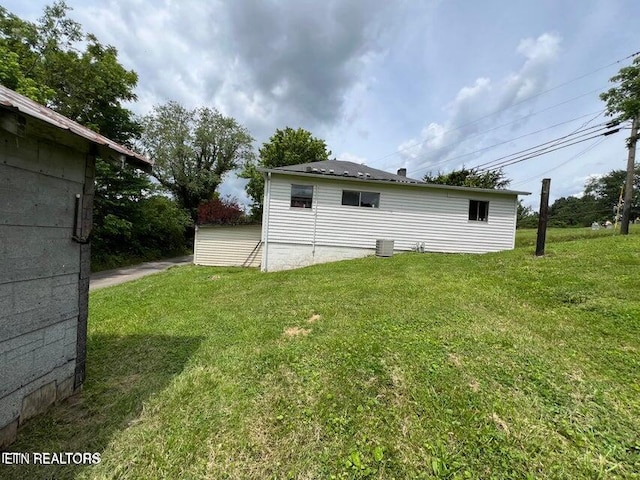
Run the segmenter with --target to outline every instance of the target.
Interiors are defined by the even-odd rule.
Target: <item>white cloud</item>
[[[543,91],[547,85],[549,71],[558,56],[561,40],[557,35],[546,33],[534,38],[523,39],[515,50],[526,59],[517,72],[509,74],[501,80],[495,81],[487,77],[478,77],[472,85],[462,87],[451,102],[444,107],[447,117],[444,123],[431,122],[423,128],[419,136],[401,143],[398,149],[408,164],[409,171],[416,171],[421,174],[435,167],[441,168],[453,157],[478,147],[479,143],[466,141],[500,117],[492,114],[509,108],[509,113],[502,116],[513,115],[518,109],[512,108],[520,102]],[[451,169],[461,166],[448,164]],[[492,120],[481,120],[490,115]]]
[[[360,164],[366,164],[367,160],[363,157],[347,152],[344,152],[336,157],[339,160],[352,162]]]

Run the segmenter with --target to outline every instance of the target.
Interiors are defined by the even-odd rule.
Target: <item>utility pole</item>
[[[543,256],[545,251],[546,233],[548,217],[548,207],[550,188],[550,183],[551,179],[545,178],[542,182],[541,198],[540,205],[536,249],[535,256]]]
[[[623,210],[621,224],[621,234],[626,235],[629,233],[629,227],[631,210],[631,206],[633,199],[633,191],[635,168],[635,161],[636,145],[638,138],[637,134],[638,130],[638,117],[634,117],[631,130],[631,135],[628,141],[628,150],[627,173],[625,186]]]

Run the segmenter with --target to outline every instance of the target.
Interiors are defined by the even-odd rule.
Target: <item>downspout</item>
[[[515,247],[515,242],[517,226],[518,210],[518,205],[519,205],[518,201],[518,197],[516,194],[515,199],[515,204],[514,221],[512,233],[512,240],[511,244],[512,244],[511,248],[514,249]]]
[[[271,172],[267,172],[265,176],[266,183],[265,188],[263,203],[262,235],[263,248],[262,263],[262,271],[267,272],[268,270],[268,239],[269,217],[270,198],[271,178]]]
[[[314,205],[314,223],[313,227],[312,250],[312,261],[315,261],[316,239],[317,224],[318,212],[318,198],[319,186],[315,184],[314,189],[313,201]]]
[[[194,244],[194,258],[193,263],[198,266],[198,233],[199,229],[197,224],[195,225]]]

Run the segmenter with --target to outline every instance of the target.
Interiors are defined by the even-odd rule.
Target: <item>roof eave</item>
[[[124,157],[126,161],[148,173],[152,171],[153,161],[121,145],[38,103],[0,84],[0,107],[7,111],[26,116],[49,125],[85,140],[97,146],[101,156],[112,157]]]
[[[259,167],[258,171],[265,173],[273,173],[283,175],[297,176],[309,178],[319,178],[342,181],[355,181],[368,183],[405,186],[438,189],[463,191],[468,192],[501,194],[508,195],[530,195],[531,192],[507,190],[505,189],[486,189],[471,187],[454,186],[438,184],[433,184],[422,182],[401,182],[389,180],[370,179],[346,176],[288,171]]]

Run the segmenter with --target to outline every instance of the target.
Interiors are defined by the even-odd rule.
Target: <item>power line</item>
[[[477,170],[481,171],[488,171],[506,167],[515,164],[549,153],[590,140],[596,138],[600,136],[607,136],[618,132],[621,129],[618,128],[601,133],[597,134],[587,138],[563,145],[553,149],[539,152],[533,152],[523,158],[513,159],[501,165],[488,168],[483,168]]]
[[[616,133],[620,129],[616,129],[611,131],[600,133],[584,139],[569,143],[563,142],[563,144],[554,148],[547,147],[543,149],[526,154],[526,155],[507,160],[502,164],[476,169],[479,171],[488,171],[500,169],[509,166],[549,153],[590,140],[597,137]]]
[[[420,168],[413,171],[414,173],[429,169],[432,169],[437,166],[455,160],[478,153],[483,152],[508,143],[555,128],[592,115],[596,113],[597,115],[587,122],[582,125],[579,129],[585,126],[602,114],[606,110],[604,110],[593,112],[568,120],[531,132],[485,147],[453,157],[447,159],[442,162],[437,163],[425,168]],[[502,125],[492,129],[487,131],[487,132],[501,127],[506,125]],[[470,139],[474,137],[466,137]],[[482,134],[477,134],[476,137]]]
[[[594,70],[554,86],[542,92],[530,96],[520,101],[481,117],[461,125],[451,128],[443,133],[448,133],[457,130],[503,112],[509,109],[545,94],[584,78],[634,57],[640,55],[640,51],[638,51]],[[423,140],[423,141],[404,147],[386,155],[376,158],[374,162],[384,159],[423,144],[429,140]]]
[[[606,140],[606,136],[597,141],[592,144],[575,155],[571,157],[565,161],[550,169],[543,172],[537,174],[524,180],[514,183],[513,186],[521,185],[547,174],[558,169],[579,158],[585,154],[598,146]]]
[[[608,128],[606,123],[603,123],[577,130],[571,133],[533,146],[483,163],[477,165],[473,168],[484,169],[490,168],[493,164],[497,164],[513,160],[509,157],[517,157],[523,154],[529,154],[526,152],[533,153],[529,151],[542,148],[543,150],[584,136],[592,134],[595,129],[599,129]]]
[[[540,114],[566,104],[602,90],[602,87],[582,94],[546,108],[518,118],[510,122],[492,128],[465,138],[464,140],[477,137],[484,134],[522,121],[526,119]],[[425,171],[453,160],[449,158],[437,163],[427,166],[421,165],[417,170],[413,170],[413,172]],[[432,155],[436,152],[455,145],[459,144],[459,142],[455,143],[451,143],[438,148],[427,154],[428,155]],[[444,132],[443,134],[456,130],[455,128]],[[592,112],[583,116],[587,116],[596,112]],[[426,154],[421,157],[424,158]],[[583,117],[577,117],[578,119]]]

